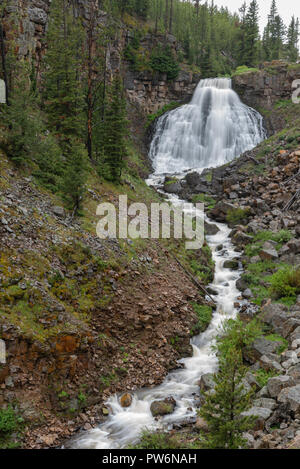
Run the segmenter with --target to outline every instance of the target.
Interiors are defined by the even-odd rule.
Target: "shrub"
[[[197,315],[197,323],[192,327],[191,332],[192,335],[205,331],[211,321],[212,317],[212,307],[211,307],[207,305],[198,305],[197,303],[193,303],[192,305],[194,310]]]
[[[265,230],[267,231],[260,231],[254,238],[255,241],[265,241],[272,240],[280,244],[287,242],[292,238],[292,235],[290,231],[286,230],[280,230],[279,232],[275,233]]]
[[[267,371],[263,369],[260,369],[255,372],[255,376],[258,383],[261,387],[264,387],[267,383],[269,379],[278,375],[279,374],[272,370],[268,371]]]
[[[278,334],[271,334],[267,336],[264,337],[268,340],[281,343],[276,350],[277,354],[279,355],[285,351],[288,347],[288,341],[284,338]]]
[[[4,434],[11,433],[17,429],[18,424],[15,413],[11,406],[9,406],[5,409],[0,409],[0,434]]]
[[[227,223],[232,224],[237,224],[247,220],[249,215],[249,209],[236,208],[228,211],[226,218]]]
[[[155,449],[159,450],[164,449],[185,449],[184,445],[179,441],[178,437],[165,433],[160,432],[152,433],[146,430],[142,433],[140,441],[137,445],[129,447],[132,449]]]
[[[270,278],[271,288],[271,292],[277,299],[283,297],[296,298],[296,295],[300,293],[300,269],[297,269],[290,266],[286,266],[281,268],[274,274]]]
[[[16,447],[18,446],[18,443],[13,442],[11,439],[12,434],[17,431],[18,431],[23,420],[21,417],[17,417],[12,407],[8,406],[9,407],[0,409],[0,449],[6,449]]]

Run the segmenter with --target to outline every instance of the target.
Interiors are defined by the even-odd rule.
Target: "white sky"
[[[277,6],[279,13],[282,17],[286,25],[288,25],[293,14],[300,19],[300,0],[277,0]],[[260,11],[260,19],[261,31],[262,31],[267,21],[267,17],[269,13],[272,0],[258,0],[259,7]],[[215,0],[215,5],[227,7],[232,12],[238,11],[244,0]],[[248,6],[251,0],[246,0]]]

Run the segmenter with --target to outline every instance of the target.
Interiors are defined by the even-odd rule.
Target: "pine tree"
[[[213,393],[205,393],[206,400],[200,411],[200,415],[208,422],[209,432],[206,442],[206,447],[214,449],[237,449],[246,445],[242,435],[243,432],[250,429],[254,419],[240,415],[245,411],[249,409],[251,401],[252,392],[246,392],[242,381],[247,371],[242,362],[242,353],[233,348],[227,352],[226,356],[220,359],[219,369],[218,373],[214,375],[215,388]]]
[[[146,20],[148,15],[149,5],[149,0],[135,0],[135,13],[140,17]]]
[[[294,62],[296,62],[298,58],[299,54],[298,46],[299,40],[299,22],[298,17],[296,20],[294,16],[293,16],[290,24],[288,28],[287,35],[286,54],[289,61]]]
[[[62,178],[62,185],[61,187],[64,199],[68,208],[74,212],[72,213],[78,213],[80,209],[85,189],[85,179],[87,168],[87,158],[86,151],[83,144],[75,138],[71,138],[68,143],[67,160]]]
[[[276,0],[272,0],[271,8],[268,17],[268,22],[264,30],[263,39],[264,59],[269,61],[272,60],[277,60],[281,58],[283,48],[285,33],[285,27],[281,18],[278,13],[276,2]]]
[[[39,141],[41,130],[41,125],[37,115],[37,108],[35,100],[30,88],[30,84],[27,76],[28,72],[26,64],[16,59],[15,64],[18,78],[14,82],[14,87],[11,92],[10,101],[10,105],[3,108],[3,120],[6,130],[6,135],[2,145],[9,157],[17,164],[25,164],[30,162],[32,158],[39,148]]]
[[[106,110],[104,118],[103,127],[102,162],[99,165],[99,173],[109,180],[119,183],[120,181],[125,158],[127,156],[126,141],[127,130],[126,109],[126,102],[123,93],[123,88],[120,76],[116,76],[113,81],[110,91],[109,101],[106,106]]]
[[[257,64],[258,56],[259,31],[258,20],[258,5],[257,0],[252,0],[249,6],[245,19],[245,38],[243,58],[243,63],[251,68]]]
[[[244,446],[245,442],[242,436],[243,432],[249,430],[253,424],[253,418],[241,414],[251,408],[252,391],[248,392],[243,384],[243,380],[248,369],[243,365],[242,350],[254,342],[253,341],[262,334],[260,323],[252,321],[246,325],[240,320],[236,320],[228,320],[224,323],[219,335],[216,340],[216,344],[214,348],[219,360],[219,370],[214,376],[215,387],[213,392],[207,392],[205,395],[205,401],[199,413],[204,418],[207,423],[209,428],[209,432],[206,438],[205,447],[216,449],[236,449]]]
[[[61,190],[68,207],[78,212],[83,193],[86,163],[86,153],[83,146],[80,142],[84,135],[84,121],[83,117],[84,103],[84,93],[80,75],[82,71],[83,39],[82,28],[79,21],[75,19],[73,13],[67,0],[52,0],[47,38],[48,47],[45,62],[44,83],[44,98],[45,110],[47,115],[49,128],[57,137],[65,162],[64,169],[61,179]]]
[[[82,66],[83,32],[79,21],[74,18],[72,11],[67,0],[53,0],[51,6],[48,31],[47,34],[47,51],[45,59],[45,68],[43,76],[44,97],[45,109],[48,117],[48,121],[50,129],[56,132],[62,142],[72,136],[76,136],[83,135],[83,114],[84,100],[83,87],[80,78],[80,73]]]

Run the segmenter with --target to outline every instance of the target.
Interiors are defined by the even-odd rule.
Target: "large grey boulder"
[[[291,252],[295,254],[300,253],[300,239],[293,238],[295,239],[291,239],[287,244],[288,247]]]
[[[194,171],[190,173],[189,173],[185,176],[185,180],[190,187],[194,187],[203,182],[201,178],[201,176],[198,172]]]
[[[226,221],[226,217],[228,213],[236,208],[234,205],[223,200],[218,202],[217,203],[214,208],[210,211],[210,216],[216,220],[222,222]]]
[[[292,343],[295,339],[296,340],[300,339],[300,326],[298,326],[289,337],[289,341]]]
[[[265,425],[266,420],[271,416],[272,412],[269,408],[259,407],[253,406],[253,407],[249,409],[249,410],[242,413],[241,414],[242,417],[255,417],[255,423],[254,430],[263,430]]]
[[[62,218],[65,216],[65,212],[63,207],[59,206],[54,206],[52,209],[53,212],[57,217]]]
[[[300,327],[300,318],[290,317],[292,318],[287,319],[282,325],[282,331],[281,335],[285,338],[287,338],[296,330],[299,325]]]
[[[271,326],[275,333],[282,335],[283,330],[283,325],[290,317],[289,313],[286,306],[280,304],[274,303],[269,303],[262,307],[259,317],[263,322]]]
[[[286,375],[281,375],[269,379],[267,384],[267,388],[270,396],[276,398],[284,388],[290,387],[295,385],[295,381],[294,381],[293,377]]]
[[[177,194],[182,190],[182,188],[180,180],[177,180],[173,178],[166,177],[164,184],[164,191],[168,193],[172,193]]]
[[[287,372],[287,374],[293,378],[296,384],[300,383],[300,363],[296,365],[291,367]]]
[[[199,383],[200,390],[205,392],[206,391],[213,389],[214,389],[215,385],[213,378],[214,375],[211,373],[206,373],[201,376]]]
[[[176,401],[172,398],[168,398],[166,399],[152,402],[150,408],[151,412],[154,417],[159,416],[161,416],[173,413],[176,405]]]
[[[278,254],[276,250],[273,248],[263,248],[259,253],[259,255],[262,260],[275,260],[278,258]]]
[[[262,398],[264,397],[256,399],[253,402],[254,407],[265,408],[270,409],[271,411],[275,410],[278,405],[276,401],[276,400],[269,398]]]
[[[260,366],[266,371],[274,371],[278,373],[282,373],[283,372],[283,368],[282,367],[278,362],[278,361],[273,359],[266,355],[264,355],[260,357],[259,362]]]
[[[290,387],[286,388],[281,391],[278,397],[278,402],[286,404],[289,404],[290,409],[294,412],[296,413],[300,412],[300,384],[297,385],[292,387]]]
[[[209,223],[205,221],[204,222],[204,230],[206,235],[211,236],[216,234],[220,231],[217,225],[215,224]]]
[[[233,235],[232,240],[233,244],[242,247],[248,244],[253,241],[253,237],[248,235],[242,231],[239,230]]]
[[[243,351],[244,358],[250,363],[254,363],[260,359],[263,355],[267,355],[271,354],[276,353],[278,347],[282,345],[282,341],[278,340],[269,340],[263,337],[262,338],[256,339],[251,346],[245,348]]]

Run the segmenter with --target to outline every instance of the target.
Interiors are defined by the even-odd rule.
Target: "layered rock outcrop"
[[[285,126],[285,121],[282,116],[274,115],[270,112],[279,101],[284,100],[291,100],[293,91],[296,89],[292,87],[294,81],[300,79],[300,64],[290,64],[280,61],[274,61],[274,62],[262,64],[259,71],[249,72],[234,76],[232,81],[234,90],[238,93],[242,101],[246,104],[260,111],[264,116],[267,129],[270,134],[280,130]]]
[[[153,113],[172,101],[186,102],[190,99],[201,76],[188,70],[181,70],[176,79],[168,81],[165,73],[154,73],[150,70],[140,71],[133,71],[128,63],[122,71],[124,76],[124,85],[129,102],[135,106],[142,115]],[[12,34],[16,37],[17,51],[20,58],[27,58],[33,61],[36,67],[38,81],[40,74],[40,63],[47,46],[45,39],[50,10],[51,0],[9,0],[4,23],[5,38],[10,38]],[[106,54],[106,69],[108,80],[113,76],[115,72],[120,70],[124,49],[133,36],[129,28],[124,25],[119,28],[115,38],[108,46]],[[173,35],[164,36],[147,34],[141,41],[142,48],[149,54],[158,45],[167,44],[176,56],[181,47]],[[85,0],[74,0],[74,15],[82,17],[84,23],[89,20],[89,12]],[[105,26],[108,16],[106,12],[99,9],[98,14],[98,24]],[[12,27],[11,19],[14,19],[14,26]]]

